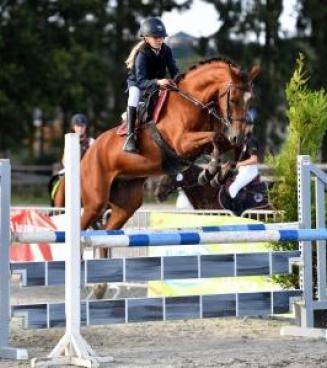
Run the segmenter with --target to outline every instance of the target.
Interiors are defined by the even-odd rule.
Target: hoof
[[[220,180],[220,176],[218,173],[217,176],[216,174],[210,182],[210,186],[214,188],[219,188],[221,185]]]
[[[97,284],[93,286],[92,292],[93,296],[97,299],[103,299],[108,287],[106,282],[101,284]]]

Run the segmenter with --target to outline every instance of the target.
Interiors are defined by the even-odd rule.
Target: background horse
[[[111,209],[111,214],[105,226],[108,229],[117,229],[122,227],[126,222],[141,205],[143,201],[143,185],[146,177],[171,172],[178,172],[190,165],[190,161],[206,149],[210,148],[216,159],[220,153],[223,145],[231,147],[233,143],[239,142],[243,137],[245,117],[248,103],[252,96],[252,81],[259,72],[258,67],[253,66],[247,74],[238,67],[227,60],[218,58],[206,61],[195,66],[179,78],[176,90],[168,92],[168,96],[156,126],[152,121],[142,126],[138,131],[140,154],[125,153],[122,149],[124,138],[117,134],[117,127],[103,133],[88,150],[81,161],[81,186],[82,204],[84,209],[81,220],[81,228],[86,229],[96,220],[108,203]],[[107,249],[101,249],[100,256],[107,257]],[[121,179],[118,185],[112,185],[117,177]]]
[[[65,206],[65,190],[64,179],[64,175],[63,175],[55,174],[57,175],[53,175],[48,184],[48,190],[50,201],[50,203],[51,207],[60,208],[66,207]]]
[[[224,186],[231,183],[232,178],[228,177],[224,184],[220,187],[213,187],[209,184],[201,185],[198,182],[199,175],[202,171],[202,167],[197,165],[193,165],[183,172],[176,175],[163,175],[160,180],[155,192],[156,196],[160,202],[167,200],[169,195],[176,192],[180,188],[182,189],[190,202],[195,209],[210,209],[214,210],[221,209],[230,209],[238,216],[248,209],[266,209],[271,208],[268,196],[268,184],[255,179],[239,192],[233,202],[231,200],[221,203],[220,192]]]

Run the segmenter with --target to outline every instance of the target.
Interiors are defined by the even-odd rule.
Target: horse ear
[[[238,68],[232,65],[229,65],[232,78],[233,76],[238,77],[239,77],[241,73],[241,70]]]
[[[255,79],[257,75],[261,72],[261,69],[260,65],[256,64],[254,65],[250,68],[250,69],[248,73],[251,81]]]

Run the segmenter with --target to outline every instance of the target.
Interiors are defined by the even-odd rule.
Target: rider
[[[95,139],[87,135],[87,128],[89,123],[88,119],[86,115],[81,113],[76,113],[76,114],[72,116],[71,123],[71,131],[74,133],[78,133],[80,136],[81,160],[84,155],[89,147],[94,143]],[[62,163],[64,167],[64,156],[63,154]]]
[[[135,127],[137,109],[140,99],[145,91],[153,90],[157,88],[164,88],[175,83],[165,78],[167,69],[172,79],[179,73],[171,48],[164,43],[164,40],[167,35],[165,27],[163,23],[159,18],[152,17],[145,20],[141,25],[139,35],[144,39],[136,44],[127,58],[126,63],[129,72],[127,80],[129,94],[127,111],[128,127],[128,134],[123,149],[125,152],[136,153],[140,152],[136,146]]]
[[[256,112],[253,108],[248,110],[246,121],[246,139],[241,149],[241,151],[236,167],[238,173],[232,183],[228,189],[228,193],[233,200],[237,195],[241,189],[251,182],[258,174],[258,143],[253,134],[253,130]]]
[[[87,150],[94,142],[94,138],[88,136],[86,132],[87,131],[88,121],[87,116],[81,113],[78,113],[72,116],[71,123],[71,132],[80,134],[81,159]],[[57,174],[53,175],[49,182],[48,187],[50,197],[51,205],[54,205],[54,201],[56,197],[57,203],[64,203],[64,191],[58,191],[60,185],[64,177],[65,171],[63,167]],[[65,154],[64,152],[61,162],[64,168],[64,158]]]

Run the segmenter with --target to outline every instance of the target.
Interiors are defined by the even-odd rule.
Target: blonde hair
[[[132,49],[128,57],[125,62],[127,66],[128,69],[131,70],[133,68],[135,59],[137,53],[140,49],[145,43],[145,41],[143,40],[139,42],[138,42]]]

